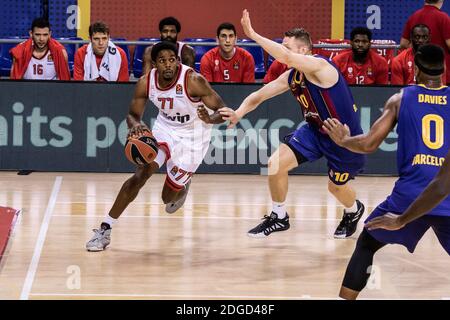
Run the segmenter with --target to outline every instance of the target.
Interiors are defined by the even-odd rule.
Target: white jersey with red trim
[[[49,80],[56,80],[57,76],[53,59],[49,49],[46,54],[41,58],[39,59],[32,56],[25,73],[23,79]]]
[[[204,123],[197,115],[197,107],[202,104],[201,100],[190,97],[187,92],[187,80],[190,72],[194,72],[190,67],[180,64],[174,83],[169,87],[165,89],[160,89],[157,82],[158,78],[157,69],[155,68],[150,71],[148,75],[148,96],[150,101],[159,109],[159,113],[155,122],[152,128],[152,133],[160,145],[160,149],[157,157],[154,161],[161,167],[166,161],[167,173],[170,180],[178,186],[186,184],[202,162],[208,150],[211,138],[212,125]]]
[[[157,69],[155,68],[150,71],[148,82],[149,82],[148,95],[149,99],[159,110],[157,121],[164,125],[175,129],[188,130],[192,130],[197,122],[210,127],[212,125],[207,125],[197,117],[197,107],[203,104],[200,99],[190,97],[187,91],[187,77],[190,72],[194,72],[190,67],[180,64],[175,82],[170,87],[163,89],[158,87],[158,78]]]

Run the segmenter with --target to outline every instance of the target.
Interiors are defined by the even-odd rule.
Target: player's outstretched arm
[[[233,128],[240,120],[243,117],[248,113],[254,110],[263,102],[275,96],[287,91],[289,88],[288,79],[290,70],[288,70],[275,80],[262,87],[262,88],[252,93],[244,99],[240,106],[236,111],[230,108],[221,108],[219,111],[222,116],[224,120],[230,121],[228,128]]]
[[[147,88],[148,82],[146,76],[142,76],[138,81],[136,85],[133,98],[132,98],[127,117],[127,122],[129,130],[128,136],[134,137],[138,137],[142,135],[145,131],[149,131],[149,128],[145,124],[141,123],[142,117],[148,97],[147,96]]]
[[[218,110],[226,106],[221,97],[212,88],[207,80],[201,75],[195,72],[190,72],[188,76],[188,86],[187,88],[189,96],[193,97],[200,98],[207,108],[216,111],[212,114],[209,114],[205,108],[201,106],[197,108],[197,113],[200,119],[205,122],[210,124],[214,124],[223,123],[224,121]]]
[[[337,70],[329,63],[324,59],[308,55],[294,53],[284,46],[260,35],[253,30],[251,23],[249,13],[245,8],[241,19],[241,23],[244,31],[247,36],[255,41],[266,51],[278,61],[303,72],[310,75],[315,75],[320,82],[320,86],[328,87],[334,85],[337,81],[339,76]]]
[[[392,96],[386,103],[382,114],[373,125],[367,134],[362,134],[352,137],[349,129],[347,125],[343,125],[338,119],[328,119],[324,121],[323,129],[335,143],[354,152],[361,153],[374,153],[380,145],[394,127],[397,121],[398,111],[400,105],[402,93],[399,93]]]
[[[388,230],[396,230],[401,228],[405,225],[421,217],[438,205],[442,201],[450,195],[450,150],[446,157],[443,165],[436,176],[419,196],[407,209],[402,215],[387,214],[373,219],[366,224],[366,227],[370,230],[378,229],[380,228]]]

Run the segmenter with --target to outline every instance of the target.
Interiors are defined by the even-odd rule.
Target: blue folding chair
[[[18,43],[4,43],[0,44],[0,76],[7,77],[11,76],[10,75],[10,71],[12,66],[12,58],[9,52],[11,49],[18,45]],[[25,38],[17,36],[13,36],[9,37],[4,37],[4,39],[21,39],[25,40],[28,38]]]
[[[68,55],[68,62],[69,68],[71,75],[73,75],[74,63],[74,57],[77,49],[77,45],[75,44],[71,44],[63,43],[64,46]],[[60,42],[66,40],[83,40],[82,38],[76,37],[65,37],[67,38],[61,37],[63,38],[53,38],[56,40]]]
[[[200,63],[201,59],[206,52],[216,47],[218,45],[206,45],[201,43],[210,42],[216,43],[216,39],[214,38],[186,38],[182,41],[189,42],[195,42],[195,44],[191,45],[194,48],[195,52],[195,70],[200,73]]]
[[[148,45],[136,45],[134,53],[133,62],[133,73],[134,77],[139,78],[140,78],[142,74],[143,64],[143,55],[145,51],[145,50],[150,44]],[[140,38],[137,40],[142,41],[148,41],[159,42],[161,38]]]
[[[259,46],[242,46],[242,48],[246,50],[250,53],[251,53],[254,59],[255,63],[255,78],[258,79],[262,79],[264,76],[266,72],[264,60],[264,54],[263,49]],[[247,43],[255,43],[255,41],[248,39],[242,39],[236,44]]]

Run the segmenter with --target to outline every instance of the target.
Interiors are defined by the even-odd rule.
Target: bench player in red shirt
[[[174,17],[167,17],[160,20],[159,24],[160,40],[163,41],[169,41],[177,45],[177,55],[180,59],[181,63],[190,67],[194,69],[195,61],[195,50],[190,46],[185,43],[178,40],[178,35],[181,31],[181,25],[179,21]],[[143,57],[143,70],[142,74],[146,74],[149,71],[156,66],[151,59],[151,53],[153,45],[146,47]]]
[[[50,24],[45,18],[37,18],[33,20],[31,28],[29,32],[30,38],[11,49],[10,53],[13,61],[10,73],[11,79],[55,80],[70,80],[70,73],[68,65],[68,56],[64,46],[52,38]]]
[[[430,30],[426,25],[422,24],[417,24],[412,30],[411,38],[412,42],[412,47],[407,49],[403,51],[393,59],[392,63],[391,76],[391,84],[396,85],[410,85],[416,83],[415,75],[415,71],[414,56],[420,46],[426,44],[430,43]]]
[[[446,79],[448,84],[450,80],[450,18],[447,13],[441,10],[444,0],[425,0],[424,7],[413,13],[408,19],[403,30],[403,32],[400,43],[401,48],[409,48],[411,41],[410,37],[412,28],[418,24],[424,24],[428,26],[430,30],[430,37],[431,35],[430,43],[438,45],[443,48],[446,56]]]
[[[201,59],[200,72],[209,82],[232,82],[255,83],[255,63],[252,55],[244,49],[236,46],[237,39],[235,26],[230,23],[222,23],[217,30],[217,36],[218,46],[208,51]]]
[[[74,72],[73,76],[74,80],[94,81],[101,82],[106,81],[129,82],[128,60],[126,54],[123,49],[115,45],[110,39],[109,27],[104,23],[99,21],[93,23],[89,28],[89,35],[90,43],[83,46],[76,51],[74,61]]]
[[[366,85],[377,84],[383,85],[388,84],[388,64],[385,59],[373,50],[371,48],[372,33],[368,28],[362,27],[357,27],[352,30],[350,43],[353,49],[349,50],[346,50],[334,57],[332,61],[334,62],[346,80],[348,84]]]

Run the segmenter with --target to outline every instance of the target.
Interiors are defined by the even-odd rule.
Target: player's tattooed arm
[[[383,141],[394,127],[397,122],[402,93],[397,93],[390,98],[386,103],[382,114],[375,122],[368,133],[355,136],[351,136],[350,130],[348,126],[341,123],[338,119],[330,118],[324,121],[323,129],[336,144],[357,153],[371,153],[375,152]]]
[[[181,59],[183,64],[192,67],[190,68],[194,68],[195,64],[195,51],[191,46],[185,45],[182,50],[181,55]]]
[[[134,95],[132,99],[129,107],[129,111],[127,117],[127,122],[129,130],[128,137],[137,137],[142,135],[146,131],[150,131],[146,125],[141,122],[147,100],[147,76],[142,76],[138,81],[135,88]]]
[[[214,124],[223,123],[224,121],[218,110],[226,106],[222,99],[212,88],[208,82],[203,76],[199,74],[194,72],[190,72],[188,80],[188,85],[187,90],[190,97],[195,98],[200,98],[206,107],[216,112],[209,114],[205,108],[201,106],[197,108],[197,113],[200,119],[205,122],[210,124]]]

